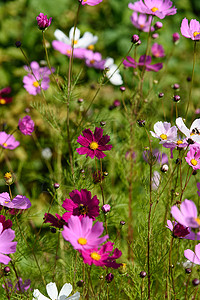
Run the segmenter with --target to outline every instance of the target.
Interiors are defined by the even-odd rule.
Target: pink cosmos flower
[[[0,263],[7,264],[10,262],[11,258],[5,255],[6,254],[14,253],[16,252],[16,248],[17,242],[12,242],[15,237],[15,234],[14,230],[10,229],[11,228],[3,230],[3,226],[1,222],[0,224]]]
[[[172,15],[176,14],[177,10],[174,5],[171,9],[172,3],[170,0],[144,0],[144,4],[142,0],[140,0],[134,3],[129,3],[128,7],[133,10],[140,13],[154,15],[161,19],[165,18],[165,16]]]
[[[41,89],[46,90],[49,88],[50,78],[49,80],[49,75],[56,70],[53,67],[51,70],[47,67],[40,67],[38,63],[35,61],[34,61],[30,63],[31,69],[27,66],[24,67],[24,68],[29,74],[23,77],[24,88],[28,91],[28,93],[32,95],[36,95],[40,93],[41,91]]]
[[[7,87],[0,90],[0,105],[4,105],[8,103],[12,102],[12,98],[11,97],[7,97],[7,95],[11,93],[11,88],[9,87]]]
[[[195,252],[191,251],[193,250],[188,249],[184,251],[184,255],[187,259],[195,264],[196,264],[200,265],[200,242],[199,244],[195,246]]]
[[[70,57],[72,50],[72,49],[71,45],[67,45],[67,44],[61,41],[54,40],[52,43],[53,48],[63,54],[69,57]],[[82,48],[74,48],[73,52],[73,56],[74,58],[83,59],[85,58],[85,51],[87,51],[86,49]]]
[[[193,40],[200,40],[200,23],[195,19],[193,19],[191,20],[189,25],[188,26],[188,21],[185,17],[182,21],[181,26],[181,33],[184,37],[189,38],[191,38]]]
[[[92,249],[97,247],[108,239],[109,237],[110,236],[106,235],[100,238],[99,236],[103,233],[104,229],[103,224],[102,222],[96,222],[93,226],[93,221],[91,218],[87,217],[83,218],[80,220],[78,216],[71,216],[71,217],[68,221],[68,227],[64,225],[64,229],[62,232],[63,238],[71,243],[74,248],[78,250],[85,251],[89,249]]]
[[[71,199],[67,199],[63,202],[62,206],[67,212],[63,214],[62,218],[67,222],[69,218],[73,215],[79,216],[80,219],[87,216],[92,219],[95,220],[95,218],[99,216],[99,199],[98,201],[96,194],[92,199],[91,194],[91,192],[86,189],[81,189],[81,191],[75,190],[72,191],[69,195]]]
[[[143,66],[145,66],[145,70],[147,71],[151,71],[158,72],[161,68],[162,70],[163,65],[162,63],[152,64],[151,66],[151,56],[142,55],[139,59],[139,60],[138,64],[131,56],[127,56],[126,59],[127,60],[123,60],[123,64],[127,67],[131,67],[135,68],[139,67],[139,68],[143,69]]]
[[[195,228],[199,228],[200,226],[200,220],[197,216],[197,210],[196,206],[193,201],[186,199],[186,200],[182,202],[180,206],[180,211],[177,206],[172,206],[171,211],[171,213],[175,220],[186,227]]]
[[[171,127],[171,124],[167,122],[163,122],[159,121],[158,122],[154,124],[154,129],[155,133],[151,131],[150,132],[153,137],[160,139],[160,144],[162,144],[174,141],[177,139],[177,130],[176,126]]]
[[[19,146],[20,142],[15,140],[14,136],[12,135],[7,134],[7,133],[3,131],[1,132],[0,133],[0,146],[4,147],[3,148],[12,150]]]
[[[133,12],[133,13],[130,19],[131,19],[132,24],[138,29],[141,31],[145,32],[149,32],[149,29],[152,21],[152,17],[150,15],[148,19],[147,16],[148,15],[142,14],[138,14],[137,12]],[[152,31],[154,31],[154,27],[152,25],[151,30]]]
[[[52,17],[48,19],[46,14],[45,16],[43,13],[40,13],[36,18],[38,26],[40,30],[44,30],[46,29],[51,25]]]
[[[54,217],[53,215],[49,213],[45,213],[44,217],[43,220],[44,218],[44,223],[50,223],[52,227],[53,226],[57,228],[63,228],[63,225],[67,225],[67,223],[60,215],[56,214],[55,215]]]
[[[26,115],[23,119],[19,119],[19,124],[18,122],[19,130],[23,133],[21,134],[27,135],[31,135],[34,130],[34,122],[31,118],[31,117],[27,115],[27,117]]]
[[[108,242],[98,249],[98,247],[92,248],[94,249],[89,249],[85,251],[81,251],[81,255],[83,258],[84,263],[91,265],[93,264],[97,266],[105,267],[111,267],[115,269],[119,268],[122,265],[115,262],[117,261],[114,261],[122,255],[122,252],[118,250],[118,248],[115,249],[113,253],[113,255],[111,255],[112,250],[113,252],[113,247],[114,243]]]
[[[82,5],[86,5],[86,4],[90,6],[94,6],[97,5],[103,1],[104,0],[78,0],[80,1]]]
[[[95,130],[94,135],[90,129],[87,129],[83,130],[83,136],[81,135],[79,136],[77,141],[82,147],[76,149],[77,152],[81,155],[87,154],[86,155],[86,157],[91,157],[92,159],[96,156],[99,159],[104,158],[106,155],[102,152],[107,150],[111,150],[112,146],[113,145],[106,145],[110,140],[110,136],[107,135],[103,136],[103,129],[101,128],[96,127]]]
[[[196,170],[200,169],[200,148],[191,147],[187,154],[186,158],[185,156],[186,162],[194,169],[192,170]]]
[[[156,43],[155,42],[152,46],[151,51],[153,56],[156,57],[164,57],[165,55],[164,49],[163,49],[162,45],[160,45]]]
[[[200,231],[195,234],[190,228],[183,225],[174,221],[172,222],[169,220],[167,220],[167,225],[166,227],[171,230],[174,237],[182,238],[192,240],[200,240]]]
[[[94,67],[94,68],[103,70],[104,68],[104,67],[106,60],[104,60],[102,59],[102,55],[98,52],[94,52],[90,50],[85,50],[85,62],[88,67]]]
[[[31,203],[29,199],[24,196],[20,195],[18,195],[13,199],[11,201],[9,194],[6,192],[0,194],[0,205],[4,206],[5,207],[17,209],[28,209],[31,205]]]

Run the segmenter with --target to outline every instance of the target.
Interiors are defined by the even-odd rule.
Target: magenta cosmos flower
[[[12,102],[12,98],[11,97],[7,97],[7,94],[8,96],[11,92],[11,88],[9,87],[7,87],[0,90],[0,105],[4,105],[8,103]]]
[[[187,259],[195,264],[196,264],[200,265],[200,242],[199,244],[195,246],[195,252],[191,251],[193,250],[188,249],[184,251],[184,255]]]
[[[95,220],[95,218],[99,216],[99,199],[98,201],[96,194],[92,199],[91,192],[86,189],[81,189],[81,191],[75,190],[72,191],[69,195],[71,199],[67,199],[63,202],[62,206],[67,212],[63,214],[62,218],[67,222],[69,218],[73,215],[79,216],[80,219],[87,216],[92,219]]]
[[[133,10],[140,13],[154,15],[161,19],[165,18],[165,16],[172,15],[176,14],[177,10],[174,5],[171,9],[172,3],[170,0],[144,0],[144,4],[142,0],[141,0],[134,3],[129,3],[128,7]]]
[[[98,52],[94,52],[90,50],[85,50],[85,64],[89,67],[94,67],[94,68],[103,70],[106,67],[104,67],[106,60],[104,60],[102,59],[102,55]]]
[[[177,130],[176,126],[171,127],[171,124],[167,122],[163,122],[159,121],[158,122],[154,124],[154,132],[150,131],[151,135],[156,138],[160,139],[160,144],[166,143],[174,141],[178,140],[177,139]]]
[[[12,135],[7,134],[7,133],[3,131],[1,132],[0,133],[0,146],[4,147],[3,148],[12,150],[19,146],[20,142],[15,140],[14,136]]]
[[[200,232],[198,232],[195,234],[190,228],[183,225],[174,221],[172,222],[169,220],[167,220],[167,225],[166,227],[171,230],[174,237],[182,238],[192,240],[200,240]]]
[[[83,218],[80,220],[78,216],[71,216],[71,217],[68,221],[68,227],[64,225],[64,229],[62,232],[63,238],[71,243],[74,248],[75,249],[83,251],[95,248],[106,241],[109,237],[108,235],[102,236],[104,237],[98,237],[103,233],[104,229],[103,224],[102,222],[96,222],[93,226],[93,221],[91,218],[87,217]]]
[[[163,49],[162,45],[160,45],[156,43],[155,42],[152,46],[151,51],[153,56],[156,57],[164,57],[165,55],[164,49]]]
[[[188,21],[185,17],[182,21],[181,26],[181,33],[184,37],[189,38],[191,38],[193,40],[200,40],[200,23],[195,19],[193,19],[191,20],[189,25],[188,26]]]
[[[67,223],[60,215],[56,214],[55,215],[54,217],[53,215],[49,213],[45,213],[44,217],[43,220],[44,218],[44,223],[51,223],[49,224],[57,228],[63,228],[63,225],[67,225]]]
[[[23,117],[25,118],[20,119],[18,124],[19,128],[19,130],[23,133],[21,134],[27,135],[31,135],[34,130],[34,122],[31,118],[31,117],[27,115],[28,116]]]
[[[90,129],[86,129],[82,132],[84,136],[80,135],[78,138],[77,142],[84,147],[78,148],[75,150],[81,155],[87,154],[86,155],[86,157],[91,157],[92,159],[96,156],[99,159],[104,158],[106,155],[102,152],[107,150],[111,150],[112,146],[113,145],[106,145],[110,140],[110,136],[107,135],[103,136],[103,129],[101,128],[96,127],[95,130],[94,135]]]
[[[43,13],[40,13],[36,18],[38,26],[40,30],[44,30],[48,28],[51,24],[52,20],[52,17],[48,19],[46,14],[45,16]]]
[[[69,45],[61,41],[54,40],[52,43],[53,48],[63,54],[69,57],[70,57],[71,53],[72,53],[72,49],[71,45]],[[85,51],[87,51],[86,49],[82,48],[74,48],[73,51],[73,56],[74,58],[83,59],[85,58]]]
[[[198,147],[199,148],[193,147],[191,147],[187,154],[186,158],[185,156],[186,162],[194,169],[192,170],[196,170],[200,169],[200,148]]]
[[[186,200],[182,202],[180,206],[180,211],[179,208],[176,206],[172,206],[171,211],[171,213],[175,220],[179,223],[187,227],[194,228],[199,228],[200,226],[200,218],[197,217],[197,210],[196,206],[193,201],[186,199]]]
[[[135,27],[141,31],[145,32],[149,32],[150,26],[152,21],[152,17],[151,16],[147,17],[147,15],[143,14],[138,14],[137,12],[133,12],[133,13],[130,19],[131,19],[131,21],[134,27]],[[152,31],[154,31],[154,27],[152,25],[151,30]]]
[[[6,254],[14,253],[16,252],[16,248],[17,242],[12,242],[15,237],[15,234],[14,230],[10,229],[11,228],[3,230],[3,226],[1,222],[0,224],[0,263],[7,264],[10,262],[11,258],[5,255]]]
[[[9,194],[6,192],[0,194],[0,205],[4,206],[5,207],[17,209],[28,209],[31,205],[31,203],[29,199],[24,196],[20,195],[18,195],[13,199],[11,201]]]
[[[80,1],[82,5],[86,5],[86,4],[90,6],[94,6],[97,5],[103,1],[104,0],[78,0]]]
[[[151,63],[151,56],[142,55],[139,59],[139,60],[138,64],[131,56],[127,56],[125,61],[124,59],[123,62],[124,66],[129,67],[137,68],[138,67],[142,69],[145,65],[145,70],[147,71],[151,71],[158,72],[161,68],[162,70],[163,65],[162,63],[152,64]]]
[[[93,249],[89,249],[85,251],[81,251],[81,255],[83,258],[84,263],[91,265],[93,264],[97,266],[105,267],[111,267],[116,269],[120,267],[122,265],[115,262],[117,261],[114,261],[122,255],[122,252],[116,248],[112,255],[113,247],[114,243],[108,242],[98,249],[97,247]]]

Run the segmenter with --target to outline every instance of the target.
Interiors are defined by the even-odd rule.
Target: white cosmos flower
[[[123,81],[118,69],[116,68],[118,68],[116,64],[114,64],[114,60],[111,58],[107,58],[104,66],[105,68],[109,68],[109,69],[106,74],[106,75],[110,82],[114,85],[122,85],[123,83]]]
[[[154,130],[155,132],[150,131],[151,135],[156,138],[160,139],[160,144],[176,141],[177,139],[177,127],[175,126],[171,127],[171,124],[167,122],[163,122],[159,121],[158,122],[154,124]]]
[[[178,128],[186,137],[191,139],[196,142],[200,144],[200,119],[195,119],[191,126],[189,130],[184,123],[182,118],[180,117],[176,119],[176,124]]]
[[[38,289],[36,289],[34,290],[33,295],[33,300],[65,300],[69,299],[74,300],[78,300],[80,297],[80,293],[78,292],[73,295],[69,297],[68,297],[72,291],[72,285],[68,283],[64,284],[59,294],[55,283],[50,282],[50,283],[46,285],[46,287],[47,293],[50,298],[45,297],[43,294],[42,295]]]
[[[98,37],[89,32],[85,32],[81,39],[80,36],[80,31],[77,27],[75,30],[74,43],[74,48],[88,48],[91,50],[93,50],[93,45],[98,41]],[[72,45],[73,39],[74,27],[72,27],[69,32],[69,37],[66,36],[61,30],[57,29],[55,30],[54,35],[58,41],[60,41],[68,45]]]

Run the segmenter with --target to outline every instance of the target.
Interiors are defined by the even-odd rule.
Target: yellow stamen
[[[144,26],[146,25],[142,24],[140,26],[141,29],[145,27]]]
[[[90,60],[90,63],[93,64],[95,63],[95,60]]]
[[[71,54],[71,50],[68,49],[66,52],[68,52],[66,53],[70,55]]]
[[[6,102],[6,100],[4,99],[0,99],[0,104],[5,104]]]
[[[98,149],[99,146],[97,142],[91,142],[89,146],[91,150],[95,150]]]
[[[8,146],[7,143],[3,143],[3,146],[6,147]]]
[[[162,140],[167,140],[167,135],[165,134],[161,134],[160,137]]]
[[[10,172],[6,172],[4,176],[5,179],[9,179],[12,178],[12,174]]]
[[[193,34],[193,37],[195,37],[200,34],[200,32],[195,31]]]
[[[80,211],[81,215],[84,215],[88,213],[88,206],[82,205],[84,204],[79,204],[79,208],[78,206],[79,210],[79,213]]]
[[[39,83],[36,81],[34,81],[33,84],[33,86],[37,88],[38,86],[39,88]]]
[[[90,50],[94,50],[94,45],[89,45],[88,48]]]
[[[96,252],[92,252],[90,255],[92,259],[97,260],[95,261],[99,261],[101,258],[101,256],[97,253]]]
[[[10,202],[8,201],[3,202],[6,204],[7,204]]]
[[[154,12],[158,11],[158,8],[156,7],[154,7],[150,10],[153,12]]]
[[[198,164],[197,160],[193,159],[190,160],[192,161],[190,161],[193,166],[196,166]]]
[[[74,42],[72,39],[72,42],[75,46],[78,42],[78,40],[74,40]]]
[[[200,218],[195,218],[195,222],[196,221],[199,226],[200,224]]]
[[[177,141],[177,145],[179,145],[183,143],[183,141],[179,140]]]
[[[80,238],[77,240],[80,245],[86,245],[87,244],[87,240],[84,238]]]

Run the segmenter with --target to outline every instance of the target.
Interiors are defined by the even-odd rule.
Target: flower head
[[[103,70],[104,69],[105,61],[104,59],[103,61],[101,54],[98,52],[94,52],[91,50],[86,50],[85,53],[85,62],[88,67],[94,67],[94,68]]]
[[[200,144],[200,119],[195,119],[191,126],[189,130],[184,123],[182,118],[180,117],[176,119],[176,124],[178,128],[187,138],[191,139],[195,142],[199,144]]]
[[[131,22],[133,25],[135,27],[141,31],[145,32],[149,32],[149,29],[152,21],[152,17],[150,15],[148,18],[146,14],[139,14],[135,11],[134,11],[131,17]],[[154,27],[152,25],[151,30],[152,31],[154,31]]]
[[[107,144],[110,140],[110,136],[107,135],[103,136],[103,129],[101,128],[96,127],[95,130],[94,135],[90,129],[87,129],[83,130],[83,136],[81,135],[79,136],[77,141],[82,147],[76,149],[77,152],[81,155],[87,154],[86,155],[86,157],[91,157],[92,159],[96,156],[99,159],[104,158],[106,155],[102,152],[107,150],[111,150],[112,146],[111,144],[107,145]]]
[[[129,3],[128,7],[133,10],[140,13],[154,15],[161,19],[165,18],[165,16],[172,15],[176,14],[177,10],[175,7],[172,7],[171,9],[172,3],[170,0],[144,0],[144,4],[142,0],[140,0],[134,3]]]
[[[86,4],[90,6],[94,6],[97,5],[103,1],[104,0],[78,0],[80,1],[82,5],[86,5]]]
[[[184,37],[189,38],[193,40],[200,40],[200,23],[195,19],[193,19],[191,20],[189,25],[188,26],[188,21],[185,17],[182,21],[181,26],[181,33]]]
[[[152,46],[151,51],[154,57],[164,57],[165,55],[164,50],[162,46],[163,45],[160,45],[156,43],[155,42]]]
[[[68,298],[68,297],[72,291],[72,285],[68,283],[65,283],[61,290],[59,294],[55,283],[51,282],[50,283],[46,285],[46,287],[47,293],[50,298],[50,299],[44,296],[40,292],[38,289],[35,289],[33,293],[33,300],[65,300],[69,299],[78,300],[80,297],[80,293],[78,292]]]
[[[12,102],[12,98],[11,97],[7,97],[7,95],[11,93],[11,88],[9,87],[7,87],[0,90],[0,105],[4,105],[8,103]]]
[[[19,141],[16,141],[13,135],[10,135],[3,131],[1,132],[0,133],[0,146],[4,147],[3,148],[12,150],[19,146]]]
[[[178,42],[180,38],[180,37],[179,33],[175,32],[172,36],[172,39],[175,44],[178,43]]]
[[[173,141],[177,139],[177,130],[176,126],[171,127],[171,124],[167,122],[163,122],[159,121],[158,122],[154,124],[154,130],[155,132],[150,131],[151,135],[156,138],[160,139],[160,144],[163,144],[167,142],[167,143]]]
[[[46,29],[51,25],[52,17],[48,19],[46,14],[45,16],[43,13],[40,13],[36,18],[38,26],[40,30],[44,30]]]
[[[19,124],[18,122],[19,130],[23,133],[21,134],[27,135],[31,135],[34,130],[34,122],[31,118],[31,117],[27,115],[27,117],[26,115],[23,119],[19,119]]]
[[[123,60],[123,64],[127,67],[131,67],[135,68],[139,67],[139,68],[143,69],[143,67],[145,67],[146,71],[151,71],[158,72],[161,68],[162,70],[163,65],[162,63],[152,64],[151,63],[151,56],[142,55],[139,59],[139,60],[138,64],[131,56],[127,56],[126,59]]]
[[[174,221],[172,222],[169,220],[167,220],[167,225],[166,227],[171,230],[174,237],[186,239],[193,240],[200,240],[200,232],[194,233],[190,228],[183,225]]]
[[[185,156],[186,162],[194,169],[192,170],[196,170],[200,169],[200,148],[191,147],[187,154],[186,158]]]
[[[14,253],[16,252],[16,248],[17,242],[12,242],[15,237],[15,233],[14,230],[10,229],[5,229],[4,231],[2,223],[0,223],[0,263],[7,264],[10,262],[11,258],[5,255],[6,254]]]
[[[4,206],[5,207],[16,209],[28,209],[31,205],[31,203],[29,199],[24,196],[20,195],[18,195],[13,199],[11,201],[9,194],[6,192],[0,194],[0,205]]]
[[[99,199],[98,201],[96,194],[92,199],[91,192],[86,189],[81,189],[81,191],[75,190],[72,191],[69,195],[71,199],[67,199],[63,202],[62,207],[67,210],[67,212],[63,214],[62,218],[67,222],[69,218],[73,215],[79,216],[80,219],[87,216],[95,220],[95,218],[99,216]]]
[[[64,229],[62,232],[63,238],[71,243],[74,248],[75,249],[83,251],[90,249],[96,248],[97,247],[108,239],[109,235],[106,235],[100,238],[99,236],[103,233],[104,230],[102,222],[96,222],[93,226],[93,220],[88,217],[83,218],[80,220],[78,216],[71,216],[71,217],[68,221],[68,227],[64,225]]]
[[[50,223],[52,227],[53,226],[57,228],[63,228],[63,225],[67,225],[67,223],[60,215],[56,214],[55,215],[54,217],[53,215],[49,213],[45,213],[44,217],[43,220],[44,218],[44,223]]]

